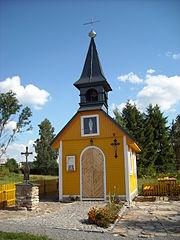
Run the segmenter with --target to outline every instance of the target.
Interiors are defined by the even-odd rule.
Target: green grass
[[[24,180],[24,176],[25,175],[21,174],[10,173],[9,175],[3,176],[0,177],[0,185],[3,184],[5,184],[15,182],[23,182]],[[54,179],[58,179],[58,176],[41,175],[30,175],[30,181],[33,180],[41,180],[45,179],[43,180]]]
[[[143,178],[138,178],[138,194],[141,195],[142,195],[142,186],[144,182],[144,184],[148,183],[146,184],[151,183],[157,183],[158,179],[157,181],[158,177],[152,177],[148,176],[150,177],[144,178],[144,181]]]
[[[143,179],[144,178],[138,178],[138,194],[141,195],[142,195],[142,187],[143,183],[145,184],[158,183],[158,178],[170,177],[174,177],[178,180],[176,180],[180,185],[180,173],[178,170],[178,172],[171,174],[161,174],[158,176],[159,175],[153,176],[147,176]]]
[[[0,240],[49,240],[51,239],[44,236],[37,236],[25,233],[17,233],[7,232],[9,233],[5,232],[0,232]]]

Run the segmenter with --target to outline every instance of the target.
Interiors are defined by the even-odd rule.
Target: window
[[[136,153],[134,151],[134,174],[136,174]]]
[[[98,94],[96,90],[94,89],[89,89],[86,94],[86,102],[94,102],[98,101]]]
[[[75,156],[67,156],[66,159],[67,166],[67,170],[68,172],[72,172],[75,171]]]
[[[81,135],[84,136],[92,136],[99,135],[99,115],[91,115],[87,116],[82,116],[81,119]]]
[[[132,150],[130,148],[129,152],[130,160],[130,174],[132,175],[133,174],[133,170],[132,159]]]

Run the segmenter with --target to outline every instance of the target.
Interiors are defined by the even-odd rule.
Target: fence
[[[9,183],[11,184],[6,184],[0,185],[0,207],[4,207],[6,205],[8,206],[16,204],[15,203],[15,184],[13,183]]]
[[[158,183],[150,184],[143,184],[143,195],[146,196],[175,196],[180,194],[180,186],[178,182],[177,184],[176,178],[163,178],[159,179],[158,178]]]
[[[15,205],[15,198],[16,184],[18,183],[9,183],[11,184],[6,184],[0,185],[0,206],[1,208],[7,206]],[[58,179],[54,179],[56,180],[35,180],[31,181],[31,182],[40,184],[39,188],[39,192],[41,198],[43,196],[57,194],[58,190]]]

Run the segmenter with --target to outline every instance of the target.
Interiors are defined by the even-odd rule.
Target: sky
[[[159,104],[169,123],[180,113],[180,0],[170,0],[78,0],[74,1],[66,0],[0,0],[0,93],[14,90],[20,103],[31,108],[33,115],[31,119],[33,127],[32,131],[18,135],[15,141],[10,145],[7,153],[7,157],[13,157],[18,161],[24,160],[20,153],[28,145],[33,152],[33,143],[38,137],[39,125],[45,118],[49,119],[57,134],[78,110],[79,104],[79,92],[72,84],[80,78],[90,41],[88,34],[90,30],[90,25],[83,25],[92,19],[101,21],[94,24],[94,29],[97,34],[95,41],[104,73],[106,78],[113,90],[109,95],[109,114],[113,117],[113,110],[116,106],[121,112],[128,99],[143,112],[149,104]],[[16,122],[13,118],[6,127],[10,130],[15,126]],[[34,156],[29,159],[33,160]]]

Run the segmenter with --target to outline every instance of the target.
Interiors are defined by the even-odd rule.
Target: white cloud
[[[137,75],[132,72],[129,73],[125,75],[121,75],[117,77],[118,80],[124,82],[128,81],[133,84],[138,84],[143,82],[143,80],[137,76]]]
[[[150,69],[147,70],[147,73],[150,74],[154,73],[155,71],[155,70],[150,68]]]
[[[172,57],[175,61],[176,60],[180,59],[180,53],[176,53],[178,54],[173,54]]]
[[[5,130],[12,130],[16,128],[16,124],[18,124],[14,121],[9,121],[5,126]]]
[[[165,56],[170,57],[172,56],[172,52],[171,51],[167,51],[166,53],[165,51]]]
[[[135,103],[137,107],[138,107],[140,111],[145,110],[148,105],[151,104],[153,105],[158,104],[161,108],[162,111],[167,111],[167,110],[172,112],[176,111],[175,107],[175,103],[176,104],[180,103],[180,76],[174,75],[176,76],[171,76],[169,77],[165,75],[155,75],[147,74],[144,81],[144,86],[138,93],[133,102],[131,99],[130,103],[133,104]],[[124,101],[123,103],[122,103],[118,105],[113,104],[112,108],[113,110],[116,106],[122,113],[122,110],[125,105]],[[150,69],[147,72],[149,71]]]
[[[28,151],[33,152],[33,154],[28,156],[28,161],[32,161],[34,157],[36,154],[35,155],[33,144],[34,144],[34,140],[29,140],[27,144],[26,145],[21,143],[20,144],[18,143],[13,143],[10,145],[9,146],[7,152],[6,157],[10,157],[15,158],[17,162],[25,161],[25,156],[20,154],[22,153],[20,152],[25,152],[26,148],[27,145],[28,147]]]
[[[174,53],[170,51],[169,51],[165,53],[165,56],[172,58],[174,60],[179,60],[180,58],[180,53]]]
[[[13,76],[15,77],[5,79],[4,81],[0,82],[0,91],[5,93],[11,90],[15,93],[16,93],[18,100],[23,104],[27,104],[34,105],[32,106],[36,109],[39,109],[44,105],[46,104],[50,97],[50,95],[47,91],[39,89],[39,88],[31,84],[26,85],[25,88],[22,84],[21,86],[21,80],[19,76]]]
[[[173,105],[179,102],[180,100],[180,76],[175,76],[169,77],[165,75],[158,75],[154,76],[148,75],[147,74],[145,82],[146,86],[141,89],[137,95],[137,103],[138,107],[143,109],[147,107],[150,104],[154,105],[157,104],[161,106],[162,111],[169,110],[173,107]]]

